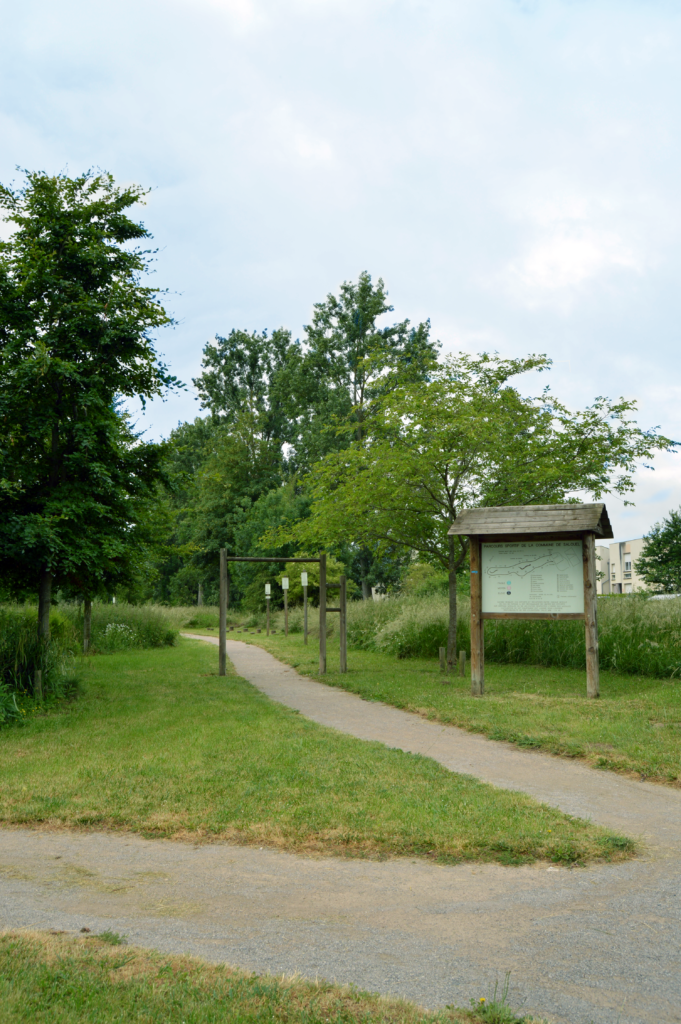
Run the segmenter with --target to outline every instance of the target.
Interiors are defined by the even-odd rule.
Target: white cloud
[[[532,242],[524,253],[510,264],[504,274],[507,289],[531,307],[546,302],[564,305],[574,300],[574,290],[595,282],[598,277],[613,269],[624,269],[641,274],[644,268],[643,262],[634,249],[615,233],[584,226],[561,228],[549,235]]]

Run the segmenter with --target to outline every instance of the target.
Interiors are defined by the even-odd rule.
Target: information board
[[[482,613],[532,614],[543,613],[584,614],[583,556],[581,540],[548,540],[530,541],[481,543],[481,558]]]

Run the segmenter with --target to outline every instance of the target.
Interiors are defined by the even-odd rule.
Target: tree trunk
[[[362,581],[362,599],[366,601],[371,598],[371,589],[367,580],[364,578]]]
[[[203,606],[203,589],[202,584],[200,581],[198,585],[198,589],[197,606]]]
[[[456,658],[457,624],[457,580],[455,550],[456,537],[450,535],[449,540],[449,622],[447,652],[447,669],[451,674]]]
[[[83,625],[83,650],[84,654],[87,654],[89,650],[91,633],[91,622],[92,602],[90,598],[86,597],[84,600]]]
[[[45,569],[41,573],[39,583],[38,631],[38,635],[39,639],[47,641],[49,639],[50,631],[49,619],[51,603],[52,579],[52,573]]]

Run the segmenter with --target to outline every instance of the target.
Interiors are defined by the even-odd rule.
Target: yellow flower
[[[484,1003],[486,1001],[485,997],[481,997],[480,999],[480,1003]]]

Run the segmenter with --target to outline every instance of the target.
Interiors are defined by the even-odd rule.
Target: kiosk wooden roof
[[[608,539],[614,536],[604,502],[588,504],[567,504],[485,507],[463,510],[458,516],[448,532],[452,535],[464,535],[480,537],[548,534],[578,537],[590,532],[601,538]]]

